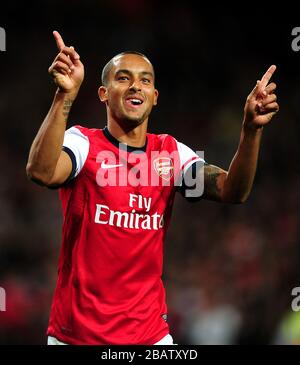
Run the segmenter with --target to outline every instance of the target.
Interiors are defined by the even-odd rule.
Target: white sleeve
[[[76,177],[79,173],[83,167],[88,155],[89,149],[89,141],[88,137],[83,134],[77,127],[72,127],[65,131],[63,145],[63,149],[69,154],[72,161],[73,167],[74,172],[72,177]]]
[[[195,152],[190,148],[184,144],[180,142],[176,141],[177,145],[177,147],[180,159],[180,168],[181,170],[183,175],[193,163],[200,161],[204,163],[205,162],[203,156],[203,151],[198,151],[198,153]]]

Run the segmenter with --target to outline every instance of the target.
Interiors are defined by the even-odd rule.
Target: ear
[[[101,101],[102,102],[106,103],[108,99],[107,90],[108,89],[104,86],[100,86],[98,90],[98,95]]]
[[[156,106],[157,104],[158,97],[159,93],[158,90],[155,89],[154,92],[154,100],[153,105]]]

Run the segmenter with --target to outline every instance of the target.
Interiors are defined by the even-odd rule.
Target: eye
[[[144,78],[143,77],[142,82],[147,84],[151,83],[151,80],[146,78]]]
[[[125,81],[129,80],[129,77],[127,76],[120,76],[116,79],[119,81]]]

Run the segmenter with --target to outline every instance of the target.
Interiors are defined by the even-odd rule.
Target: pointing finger
[[[269,82],[276,69],[276,66],[274,65],[270,66],[269,68],[263,76],[261,80],[261,85],[260,85],[262,89],[266,89],[265,88]]]
[[[58,33],[60,32],[54,31],[53,32],[53,33],[58,49],[61,51],[65,46],[64,42],[60,34]]]
[[[260,85],[261,81],[257,80],[255,87],[253,89],[249,95],[249,98],[254,97],[252,96],[256,97],[256,95],[257,95],[260,88]]]

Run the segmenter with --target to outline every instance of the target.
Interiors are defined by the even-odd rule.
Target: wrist
[[[244,133],[249,134],[255,135],[258,134],[262,133],[263,129],[263,125],[260,125],[252,123],[248,123],[244,121],[242,127]]]
[[[56,110],[57,110],[59,116],[60,114],[64,121],[66,124],[73,104],[77,95],[77,92],[64,92],[58,89],[57,90],[55,94],[53,105]]]
[[[58,88],[56,92],[56,96],[60,99],[65,100],[71,100],[73,102],[76,98],[79,91],[79,88],[78,90],[64,91],[59,88]]]

